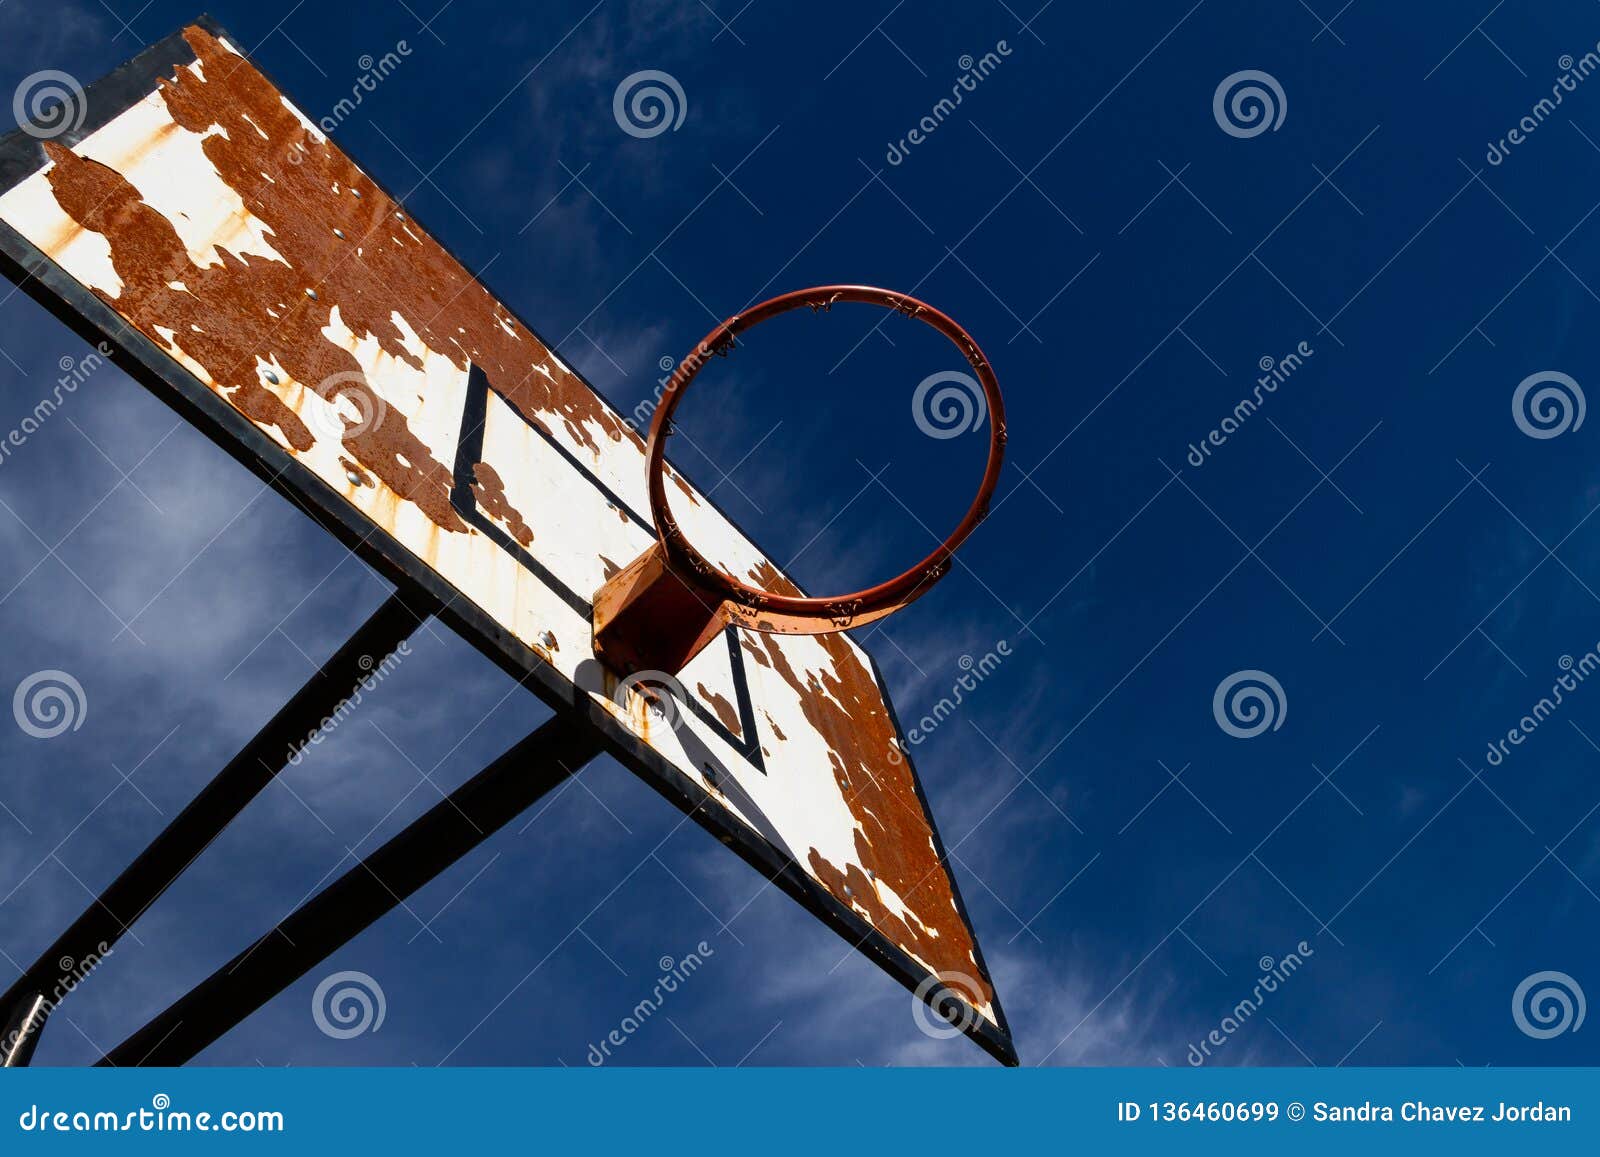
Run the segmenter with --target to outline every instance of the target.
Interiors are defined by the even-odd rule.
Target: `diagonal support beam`
[[[475,848],[601,752],[600,734],[574,711],[553,717],[456,790],[110,1052],[99,1063],[114,1066],[170,1066],[184,1064]]]
[[[327,662],[118,877],[0,998],[0,1068],[27,1065],[51,1010],[84,978],[87,961],[98,960],[309,742],[311,736],[429,616],[431,605],[420,596],[394,592]]]

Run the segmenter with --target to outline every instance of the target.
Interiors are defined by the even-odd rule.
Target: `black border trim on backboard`
[[[474,490],[476,465],[482,462],[490,383],[484,370],[474,363],[470,365],[453,469],[453,483],[450,500],[457,514],[506,552],[586,621],[592,619],[592,601],[570,587],[500,527],[479,507]],[[730,625],[724,630],[742,735],[736,735],[681,683],[682,697],[679,701],[704,725],[764,776],[766,769],[759,738],[754,723],[754,709],[745,661],[735,627]],[[607,499],[611,506],[637,526],[650,527],[650,523],[538,423],[532,422],[508,405],[509,411]],[[667,691],[665,684],[651,684],[658,691]]]
[[[785,855],[737,820],[725,821],[707,805],[721,802],[624,728],[609,713],[360,512],[309,468],[273,468],[287,456],[279,444],[5,223],[0,220],[0,271],[85,341],[110,345],[112,361],[265,483],[300,508],[372,568],[402,589],[432,598],[443,621],[511,677],[524,684],[554,710],[578,711],[597,729],[608,752],[812,914],[913,992],[926,980],[929,971]],[[156,43],[88,89],[85,124],[57,139],[72,146],[149,95],[160,77],[195,59],[180,30]],[[45,167],[46,158],[39,142],[19,129],[0,138],[0,193]],[[979,1014],[964,1031],[1000,1062],[1015,1066],[1019,1059],[997,994],[993,996],[994,1023]],[[973,936],[976,963],[993,990],[993,984],[933,816],[907,750],[907,766],[960,915]],[[243,52],[242,43],[206,14],[184,25],[197,25]],[[393,201],[393,194],[347,151],[346,155]],[[892,704],[878,667],[867,655],[886,704]],[[534,327],[528,327],[548,349],[556,350]],[[257,61],[251,63],[282,91]],[[602,393],[577,375],[609,407]],[[738,523],[716,507],[741,534]]]

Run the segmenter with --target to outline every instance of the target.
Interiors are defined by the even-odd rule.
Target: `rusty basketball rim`
[[[596,653],[607,665],[626,674],[647,669],[675,673],[730,623],[762,632],[789,634],[825,634],[847,630],[889,616],[923,595],[950,570],[954,553],[986,517],[1001,472],[1007,438],[1003,401],[992,367],[973,337],[948,315],[908,294],[863,285],[829,285],[793,291],[770,298],[720,323],[681,361],[667,383],[649,434],[646,465],[650,506],[659,541],[605,583],[593,600]],[[983,390],[990,429],[986,466],[978,492],[956,528],[922,561],[882,584],[826,599],[779,594],[743,582],[714,565],[693,547],[667,502],[665,449],[674,416],[689,386],[712,357],[731,354],[741,333],[781,314],[805,308],[820,314],[841,302],[875,305],[927,324],[956,345]]]

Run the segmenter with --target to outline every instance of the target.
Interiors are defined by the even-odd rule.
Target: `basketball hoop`
[[[595,654],[610,668],[625,674],[647,669],[675,673],[729,624],[769,633],[824,634],[847,630],[890,615],[925,594],[950,568],[954,553],[986,516],[1001,470],[1007,436],[1002,398],[992,368],[972,336],[946,314],[908,295],[869,286],[834,285],[798,290],[769,299],[721,323],[682,360],[667,383],[649,435],[646,464],[650,506],[659,540],[604,584],[592,599]],[[863,590],[827,598],[798,597],[770,592],[732,577],[708,560],[689,541],[667,504],[665,448],[673,417],[688,387],[711,357],[729,355],[742,332],[781,314],[802,308],[823,313],[842,301],[877,305],[930,325],[957,346],[984,391],[990,426],[988,454],[980,490],[958,525],[927,557],[891,580]]]
[[[102,1064],[185,1064],[560,785],[605,751],[932,1010],[932,1022],[963,1032],[1005,1065],[1018,1063],[1010,1030],[880,671],[841,635],[813,641],[734,631],[841,632],[910,604],[948,571],[954,553],[988,511],[1007,431],[993,374],[971,337],[942,314],[906,296],[851,285],[811,289],[765,302],[718,326],[672,376],[649,440],[622,436],[624,418],[326,133],[252,64],[246,44],[203,17],[75,95],[78,117],[59,133],[0,135],[0,275],[89,342],[211,443],[301,510],[396,589],[352,636],[318,644],[329,657],[57,937],[0,989],[0,1070],[28,1064],[58,1003],[298,756],[423,625],[435,619],[515,678],[554,713],[536,729],[104,1055]],[[733,352],[743,330],[786,310],[825,311],[838,301],[870,303],[934,326],[961,350],[906,376],[912,418],[927,437],[989,442],[987,471],[973,508],[933,553],[892,582],[831,599],[811,599],[665,460],[683,391],[712,356]],[[651,127],[671,127],[649,104],[677,82],[648,70],[626,79],[617,98]],[[203,260],[212,250],[239,249],[239,220],[260,224],[281,262]],[[446,702],[437,723],[470,731],[473,722]],[[922,554],[949,528],[942,523],[908,549]],[[827,1005],[855,998],[836,983]],[[858,408],[836,419],[863,426]]]

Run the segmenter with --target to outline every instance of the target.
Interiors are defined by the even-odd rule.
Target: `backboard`
[[[591,599],[610,576],[653,543],[643,443],[633,427],[282,94],[219,27],[202,19],[90,88],[66,123],[0,140],[0,269],[84,337],[110,344],[118,364],[385,575],[425,590],[444,607],[441,618],[559,711],[579,711],[599,730],[612,754],[901,982],[934,1004],[999,1060],[1016,1063],[1009,1032],[875,664],[847,635],[770,635],[731,627],[674,677],[642,672],[621,680],[594,660]],[[801,592],[713,503],[673,472],[675,515],[714,564],[774,593]]]

